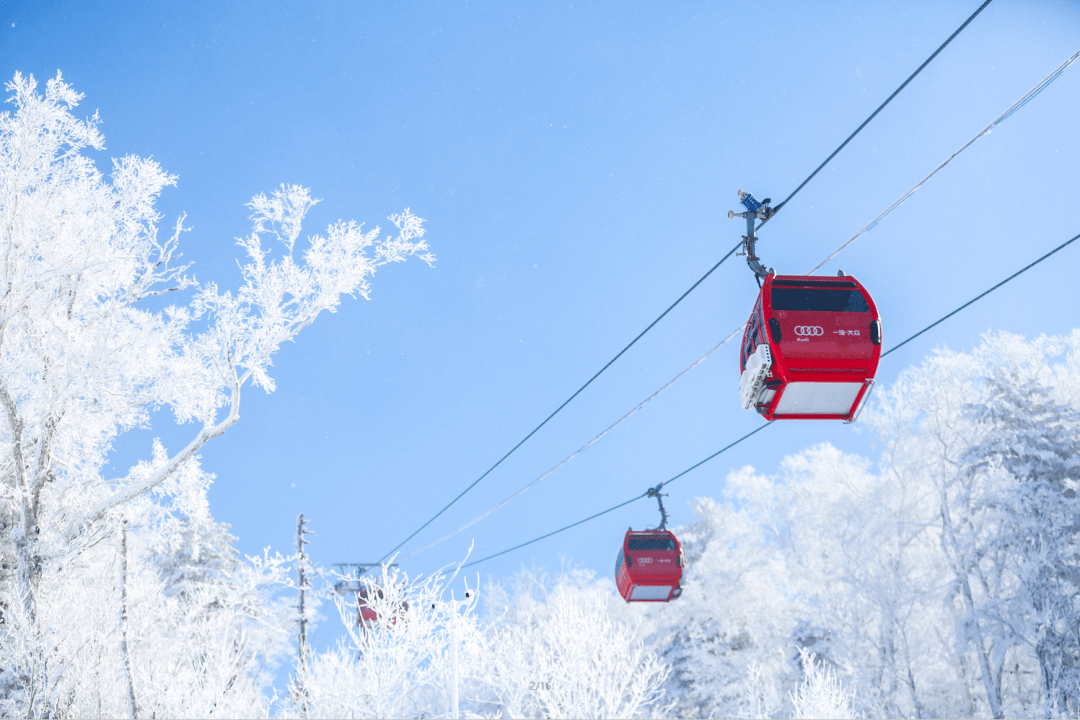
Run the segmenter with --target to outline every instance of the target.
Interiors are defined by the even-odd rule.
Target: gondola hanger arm
[[[748,264],[758,280],[759,284],[768,274],[776,272],[772,269],[766,269],[760,262],[760,258],[756,256],[755,248],[757,240],[755,222],[758,218],[766,222],[777,210],[770,207],[771,198],[766,198],[762,201],[758,201],[751,193],[747,193],[740,189],[739,193],[740,201],[746,210],[742,213],[728,212],[729,220],[737,217],[746,219],[747,227],[746,235],[743,236],[743,251],[739,255],[747,257]]]
[[[668,516],[662,502],[662,497],[670,494],[660,492],[665,483],[660,483],[655,487],[648,490],[646,494],[647,497],[655,497],[658,502],[662,520],[658,528],[660,530],[666,530],[666,527]]]

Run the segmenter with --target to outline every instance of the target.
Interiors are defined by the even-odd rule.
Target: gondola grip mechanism
[[[665,484],[661,483],[655,487],[648,490],[646,494],[647,497],[655,497],[658,501],[660,511],[662,519],[661,523],[658,528],[660,530],[666,530],[666,525],[668,518],[667,514],[662,502],[662,496],[670,495],[667,493],[661,493],[660,491]]]

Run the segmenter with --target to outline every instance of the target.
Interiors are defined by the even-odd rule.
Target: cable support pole
[[[992,0],[985,0],[981,6],[941,44],[887,99],[850,135],[785,199],[773,208],[772,214],[757,226],[758,230],[807,184],[863,129],[948,45],[989,5]]]
[[[537,426],[477,479],[420,527],[381,558],[378,563],[383,562],[423,530],[473,488],[535,434],[583,391],[672,310],[739,249],[743,243],[739,242],[730,250],[685,292],[583,385]]]
[[[749,438],[767,427],[774,425],[775,421],[762,425],[676,475],[639,495],[624,502],[541,536],[486,557],[470,562],[462,567],[467,567],[487,561],[550,537],[614,511],[641,499],[657,495],[659,490]],[[951,312],[912,335],[880,356],[883,358],[938,325],[1042,262],[1074,242],[1080,239],[1079,233],[1039,258]]]

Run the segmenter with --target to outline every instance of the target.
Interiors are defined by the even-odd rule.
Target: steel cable
[[[954,39],[984,10],[992,0],[985,0],[981,6],[962,24],[942,44],[850,135],[786,198],[773,209],[773,216],[789,201],[812,179],[868,124]],[[758,227],[765,224],[766,219]]]
[[[980,138],[989,133],[992,129],[1017,111],[1048,86],[1072,63],[1080,57],[1080,51],[1077,51],[1006,110],[998,116],[986,127],[937,166],[926,176],[851,237],[805,274],[811,275],[866,233],[870,231],[942,169]],[[445,536],[408,556],[412,557],[431,548],[452,537],[502,507],[551,474],[601,439],[617,426],[703,361],[742,330],[743,326],[739,326],[728,336],[661,388],[597,436],[552,468],[488,511]],[[724,259],[730,256],[730,251]]]
[[[881,213],[814,267],[807,274],[812,274],[867,232],[871,230],[883,219],[909,198],[936,174],[980,138],[990,133],[992,129],[1015,113],[1060,76],[1063,71],[1080,57],[1080,50],[1078,50],[1005,111],[998,116],[988,125],[952,154]]]
[[[1029,270],[1066,247],[1080,238],[1078,234],[990,288],[914,334],[881,355],[883,358],[971,305]],[[484,562],[532,544],[587,522],[649,496],[648,490],[643,493],[623,502],[559,529],[499,552],[468,563],[461,567],[467,567]],[[739,444],[774,423],[765,423],[721,449],[653,488],[659,490]]]
[[[428,526],[470,491],[529,439],[576,397],[687,296],[695,289],[740,247],[741,243],[731,250],[658,317],[571,396],[486,471],[416,530],[382,557],[379,562],[383,562]],[[993,0],[985,0],[981,6],[930,56],[881,105],[809,176],[786,198],[774,210],[774,214],[789,201],[829,162],[887,105]]]
[[[452,506],[496,468],[573,400],[672,310],[742,246],[740,241],[673,303],[584,384],[493,465],[415,531],[377,561],[382,563]]]

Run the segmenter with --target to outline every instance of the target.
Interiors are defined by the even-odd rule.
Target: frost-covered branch
[[[237,242],[247,251],[250,262],[242,267],[244,284],[235,295],[209,285],[195,298],[194,314],[210,316],[212,328],[196,337],[189,352],[204,366],[214,368],[219,382],[227,381],[229,404],[227,416],[214,423],[217,404],[205,401],[200,405],[204,426],[192,441],[150,476],[134,483],[130,477],[113,482],[124,488],[96,505],[85,517],[82,524],[99,521],[110,510],[159,485],[210,440],[220,435],[238,420],[241,389],[249,380],[270,392],[275,385],[267,373],[271,357],[283,343],[292,339],[325,310],[333,311],[344,294],[358,293],[368,298],[370,276],[381,266],[417,254],[429,264],[433,261],[423,237],[422,221],[407,211],[391,218],[399,231],[398,236],[380,240],[380,228],[365,233],[355,222],[333,224],[326,237],[313,236],[300,264],[292,256],[304,214],[316,203],[305,188],[284,185],[269,197],[260,194],[252,201],[254,229],[251,235]],[[262,237],[269,232],[284,243],[287,252],[279,259],[269,259],[270,252],[262,247]],[[210,390],[215,395],[220,395],[220,385]]]
[[[148,477],[136,482],[129,480],[119,482],[127,486],[92,508],[69,532],[69,538],[73,539],[80,527],[96,523],[106,516],[111,510],[141,495],[158,486],[174,474],[182,465],[190,460],[207,441],[219,436],[239,420],[239,406],[240,390],[238,381],[234,386],[229,414],[220,422],[212,426],[204,426],[192,441],[182,450],[170,458]]]
[[[35,79],[19,74],[7,85],[14,111],[0,114],[0,416],[0,619],[25,620],[26,637],[50,637],[66,578],[84,578],[91,561],[99,561],[115,516],[133,517],[132,527],[163,527],[175,521],[162,506],[170,498],[205,497],[205,474],[198,469],[199,450],[239,420],[242,394],[249,384],[273,390],[269,369],[274,352],[327,310],[332,312],[345,294],[369,296],[371,277],[380,266],[416,255],[431,263],[420,219],[407,212],[393,218],[398,233],[386,238],[353,222],[337,222],[322,235],[301,239],[304,215],[316,202],[306,189],[291,185],[251,200],[253,231],[239,242],[247,256],[235,289],[222,291],[213,283],[197,286],[180,254],[184,215],[166,238],[158,237],[157,195],[177,180],[151,160],[130,156],[115,160],[106,177],[87,153],[104,148],[97,115],[82,120],[73,114],[81,98],[58,74],[40,95]],[[51,661],[47,642],[15,646],[0,639],[0,699],[32,686],[33,698],[7,715],[76,714],[56,698],[83,691],[60,677],[73,660]],[[178,423],[194,423],[190,441],[171,454],[156,442],[152,455],[117,479],[102,476],[118,436],[149,424],[154,410],[169,408]],[[204,715],[212,707],[228,714],[231,697],[253,672],[244,650],[258,623],[238,633],[222,632],[214,703],[183,714]],[[45,685],[25,685],[8,667],[46,667],[60,669]],[[191,520],[209,514],[197,501],[174,512]],[[143,300],[171,292],[177,304],[156,310]],[[107,654],[105,640],[90,638],[87,645]],[[129,651],[137,658],[141,640],[132,632]],[[95,678],[89,682],[111,689],[114,679]],[[136,689],[142,688],[137,661],[132,660]],[[47,686],[52,709],[43,706],[42,688]],[[277,238],[284,244],[265,248],[266,238]],[[228,607],[231,599],[217,598],[218,607]],[[121,706],[97,713],[126,712]],[[141,704],[152,695],[139,691]]]

